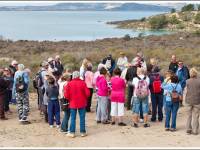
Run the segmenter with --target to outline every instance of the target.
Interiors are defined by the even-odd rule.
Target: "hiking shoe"
[[[60,132],[66,134],[68,134],[68,131],[65,131],[61,129]]]
[[[54,126],[52,125],[50,125],[50,128],[54,128]]]
[[[192,130],[187,130],[186,133],[188,134],[192,134]]]
[[[110,124],[110,122],[109,121],[106,121],[102,122],[102,124]]]
[[[101,122],[102,121],[97,121],[97,124],[100,124]]]
[[[117,126],[127,126],[125,123],[121,122],[117,124],[119,125]]]
[[[140,119],[139,122],[142,123],[145,121],[142,119]]]
[[[150,127],[150,124],[146,123],[144,124],[144,128],[146,128]]]
[[[132,127],[137,128],[139,127],[137,123],[134,123],[132,126]]]
[[[81,137],[86,137],[88,135],[85,133],[81,133]]]
[[[67,136],[71,138],[75,138],[75,134],[73,133],[68,133]]]
[[[111,125],[115,125],[115,122],[111,122]]]

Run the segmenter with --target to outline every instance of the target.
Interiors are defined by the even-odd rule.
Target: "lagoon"
[[[139,18],[160,14],[165,12],[149,11],[0,11],[0,35],[8,39],[15,40],[37,40],[42,41],[46,40],[55,41],[67,40],[72,41],[78,41],[82,40],[87,41],[106,38],[117,37],[122,37],[127,34],[128,34],[134,37],[138,36],[141,32],[144,35],[161,35],[169,32],[164,31],[139,31],[127,29],[119,29],[112,25],[105,24],[107,22],[112,21],[116,21],[132,19],[141,19]]]

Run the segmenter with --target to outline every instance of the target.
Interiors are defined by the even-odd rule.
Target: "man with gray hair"
[[[14,80],[12,95],[13,99],[15,99],[16,98],[18,110],[19,121],[23,122],[27,122],[27,119],[29,111],[29,97],[28,93],[29,83],[29,76],[27,72],[25,71],[24,70],[25,66],[23,64],[19,64],[18,67],[18,71],[15,73]]]

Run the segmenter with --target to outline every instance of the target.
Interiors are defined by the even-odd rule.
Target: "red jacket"
[[[82,80],[78,78],[76,78],[74,79],[67,84],[64,88],[64,97],[69,100],[69,108],[76,109],[81,108],[85,108],[87,104],[87,99],[90,95],[90,92],[86,85],[86,83]]]

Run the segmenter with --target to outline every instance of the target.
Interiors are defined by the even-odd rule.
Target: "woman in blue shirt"
[[[166,131],[171,131],[169,130],[173,131],[171,132],[176,131],[176,122],[177,114],[179,107],[179,102],[173,102],[172,99],[171,95],[173,90],[175,90],[181,97],[182,93],[182,88],[180,84],[178,82],[178,77],[175,75],[174,75],[170,78],[171,82],[172,83],[167,83],[167,81],[162,84],[162,88],[166,91],[166,118],[165,125]],[[170,127],[170,118],[172,115],[172,119],[171,130]]]

